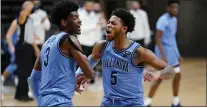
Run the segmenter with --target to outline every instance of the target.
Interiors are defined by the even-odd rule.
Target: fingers
[[[152,77],[151,73],[147,72],[144,76],[144,82],[148,81],[149,82],[152,80],[153,76]]]
[[[77,84],[76,87],[75,91],[79,93],[79,94],[83,94],[82,93],[87,83],[87,80],[85,79],[81,81],[80,84]]]
[[[144,76],[144,82],[148,81],[149,82],[154,81],[152,80],[156,80],[160,77],[157,77],[155,74],[154,76],[155,73],[147,72]]]
[[[83,90],[79,89],[81,88],[77,88],[74,90],[80,94],[82,94]]]

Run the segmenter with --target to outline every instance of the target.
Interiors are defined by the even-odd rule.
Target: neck
[[[168,13],[170,17],[175,17],[173,15],[168,12]]]
[[[62,31],[68,33],[67,29],[63,28],[64,27],[60,27],[59,30],[60,33]]]
[[[127,48],[129,46],[130,42],[127,38],[126,34],[122,34],[124,35],[115,36],[118,37],[114,39],[114,45],[113,45],[115,49],[119,51],[120,50]]]

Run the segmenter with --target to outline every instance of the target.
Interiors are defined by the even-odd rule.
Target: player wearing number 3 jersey
[[[33,91],[35,97],[39,106],[65,106],[63,107],[73,106],[72,100],[75,90],[77,90],[76,84],[76,78],[75,73],[77,63],[83,71],[85,76],[89,79],[94,79],[94,72],[91,67],[86,56],[82,52],[79,42],[76,37],[77,34],[80,34],[80,30],[81,22],[77,11],[79,7],[76,3],[71,0],[59,0],[55,5],[54,9],[51,16],[52,23],[58,25],[60,32],[55,34],[48,39],[43,45],[41,52],[40,57],[38,57],[35,63],[34,68],[31,75],[28,79],[28,82]]]
[[[155,80],[159,78],[168,79],[172,77],[175,73],[172,67],[168,66],[165,62],[157,58],[150,50],[143,48],[140,44],[133,41],[127,39],[127,33],[134,31],[135,22],[135,18],[131,13],[124,9],[117,9],[112,12],[111,17],[108,22],[107,26],[106,35],[107,41],[102,41],[96,44],[93,49],[92,54],[88,58],[90,63],[92,67],[96,67],[95,66],[100,59],[102,63],[102,72],[103,80],[104,96],[102,101],[101,106],[143,106],[143,89],[142,80],[144,76],[144,80],[149,81]],[[144,63],[151,65],[161,71],[153,72],[147,72],[143,77],[143,73]],[[82,73],[80,68],[76,72],[77,75]]]

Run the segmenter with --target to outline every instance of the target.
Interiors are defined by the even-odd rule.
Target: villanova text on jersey
[[[104,59],[103,62],[103,66],[104,68],[111,67],[119,69],[125,72],[128,72],[128,62],[124,60],[113,58],[106,58],[108,59]]]

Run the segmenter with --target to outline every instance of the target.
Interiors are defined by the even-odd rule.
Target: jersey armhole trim
[[[133,51],[131,55],[131,61],[133,66],[137,68],[144,68],[144,66],[135,65],[137,64],[135,63],[133,58],[135,50],[142,45],[138,44]]]
[[[102,59],[103,53],[104,55],[105,50],[110,42],[108,41],[107,41],[104,46],[103,51],[102,51],[100,59]]]
[[[68,56],[65,55],[61,50],[59,44],[60,44],[60,40],[66,36],[68,34],[64,34],[61,38],[60,37],[57,43],[57,48],[59,52],[63,57],[72,59],[72,57]]]

